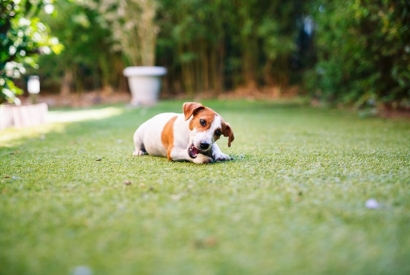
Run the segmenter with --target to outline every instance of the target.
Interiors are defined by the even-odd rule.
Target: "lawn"
[[[185,162],[170,162],[163,158],[147,156],[133,158],[132,136],[138,125],[158,112],[181,110],[182,101],[161,102],[158,106],[148,109],[128,109],[121,106],[105,106],[82,110],[52,110],[50,115],[55,122],[33,129],[8,129],[0,132],[0,274],[285,274],[410,274],[410,122],[403,119],[362,118],[356,114],[344,111],[312,108],[298,103],[236,101],[208,101],[202,102],[220,113],[231,124],[236,139],[228,149],[226,137],[218,141],[222,151],[233,156],[233,161],[201,165]]]

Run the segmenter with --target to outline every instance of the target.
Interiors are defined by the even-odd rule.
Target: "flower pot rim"
[[[131,67],[126,67],[123,72],[123,73],[126,77],[139,76],[161,76],[166,74],[168,70],[164,67],[156,66],[129,66]]]

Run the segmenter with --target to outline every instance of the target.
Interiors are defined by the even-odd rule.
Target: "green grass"
[[[226,138],[217,141],[222,150],[234,157],[234,161],[204,165],[181,162],[170,162],[163,158],[148,156],[133,158],[132,136],[138,125],[155,114],[166,111],[180,111],[182,102],[163,102],[151,109],[126,109],[121,106],[89,109],[95,117],[105,113],[102,119],[67,123],[56,123],[32,129],[10,129],[0,132],[0,274],[70,274],[77,266],[86,266],[95,274],[410,274],[410,121],[375,118],[361,119],[355,114],[334,110],[322,110],[289,103],[230,101],[206,101],[207,105],[218,111],[231,125],[236,138],[229,149]],[[62,110],[51,115],[75,117],[78,111]],[[380,204],[378,209],[366,209],[365,202],[373,198]],[[87,109],[80,114],[87,116]]]

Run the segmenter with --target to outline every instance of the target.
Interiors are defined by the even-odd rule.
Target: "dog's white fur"
[[[164,156],[171,160],[179,161],[184,160],[196,163],[209,163],[215,161],[231,160],[230,156],[223,153],[215,142],[223,135],[229,138],[228,147],[234,139],[234,134],[229,124],[223,121],[221,116],[211,109],[195,102],[187,102],[183,104],[183,113],[162,113],[155,116],[144,123],[137,129],[134,135],[134,143],[135,147],[134,156],[141,156],[147,154],[157,156]]]

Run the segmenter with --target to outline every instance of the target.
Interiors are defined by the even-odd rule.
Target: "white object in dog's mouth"
[[[196,158],[199,153],[201,153],[201,150],[200,150],[193,145],[195,144],[192,144],[188,149],[188,153],[191,158]]]

